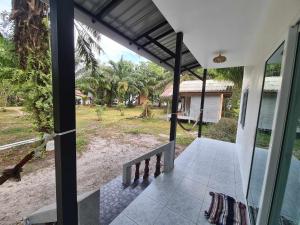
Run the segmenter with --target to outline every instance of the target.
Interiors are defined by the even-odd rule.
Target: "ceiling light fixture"
[[[213,58],[213,62],[216,63],[223,63],[228,59],[224,56],[220,54],[222,53],[219,53],[219,55]]]

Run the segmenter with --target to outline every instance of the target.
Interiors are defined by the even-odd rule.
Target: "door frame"
[[[298,36],[298,24],[297,24],[290,28],[285,42],[282,67],[281,73],[282,81],[280,92],[278,93],[279,97],[276,105],[275,114],[275,118],[272,129],[274,134],[271,136],[269,152],[270,151],[268,155],[262,190],[262,196],[259,208],[260,208],[257,218],[257,225],[264,225],[268,224],[272,203],[275,187],[278,170],[279,163],[281,152],[285,126],[287,117],[290,95],[292,83],[295,59],[296,55]]]

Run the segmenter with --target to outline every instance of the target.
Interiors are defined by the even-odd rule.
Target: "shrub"
[[[235,142],[236,136],[237,123],[236,119],[228,118],[222,118],[218,123],[206,126],[207,129],[204,130],[204,136],[215,139],[222,140],[222,141]]]
[[[126,107],[124,103],[118,103],[117,107],[116,107],[118,111],[119,109],[121,116],[124,116],[124,111],[125,107]]]
[[[104,112],[106,109],[106,105],[102,106],[100,105],[96,105],[96,109],[95,110],[97,114],[98,120],[101,121],[102,120],[102,116]]]

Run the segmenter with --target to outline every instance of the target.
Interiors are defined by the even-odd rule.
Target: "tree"
[[[96,70],[98,66],[98,62],[95,56],[94,51],[99,54],[102,52],[102,49],[99,43],[100,43],[101,39],[101,34],[97,31],[75,20],[74,22],[74,26],[78,34],[77,38],[75,54],[76,54],[75,58],[77,59],[77,63],[84,62],[85,66],[85,69],[90,69],[93,74]]]
[[[230,103],[231,107],[230,111],[233,117],[238,117],[239,113],[240,104],[241,90],[243,78],[243,67],[230,67],[230,68],[210,69],[208,71],[208,75],[210,79],[228,80],[233,82],[234,86],[232,90],[232,96],[230,100]],[[197,73],[201,74],[203,73],[203,69],[199,69],[198,68]]]
[[[20,73],[22,71],[15,69],[18,65],[17,58],[15,54],[14,53],[14,46],[12,41],[8,38],[2,37],[0,35],[0,107],[5,107],[9,104],[13,103],[13,100],[16,100],[16,95],[13,83],[12,81],[16,74]]]
[[[137,90],[138,90],[135,84],[136,83],[131,80],[133,78],[130,76],[134,74],[134,65],[130,62],[125,60],[124,61],[122,57],[118,62],[115,62],[110,60],[109,62],[109,66],[104,68],[104,70],[107,75],[110,88],[107,93],[109,96],[109,101],[108,105],[111,105],[113,100],[116,98],[118,98],[120,102],[124,103],[130,96],[130,91]]]
[[[2,108],[2,111],[6,109],[4,108],[7,107],[8,101],[9,96],[12,94],[12,86],[8,79],[3,79],[5,80],[0,81],[0,108]]]
[[[138,64],[137,72],[139,77],[138,80],[142,81],[142,86],[140,86],[141,94],[147,97],[153,104],[155,101],[159,101],[159,97],[160,95],[163,91],[166,85],[172,82],[173,78],[172,74],[168,71],[163,68],[152,62],[142,62],[139,66]]]
[[[107,103],[106,98],[106,92],[111,89],[108,81],[108,77],[106,77],[107,74],[102,71],[103,69],[102,67],[98,67],[93,73],[91,69],[85,70],[83,70],[76,80],[76,87],[85,93],[85,94],[92,93],[95,99],[94,100],[95,104],[105,104]]]
[[[51,69],[49,45],[49,33],[48,10],[48,5],[39,0],[12,0],[13,9],[11,15],[14,22],[14,38],[15,50],[18,56],[19,63],[19,67],[24,72],[15,78],[18,88],[18,93],[22,96],[26,110],[28,111],[37,131],[45,133],[51,133],[53,129],[52,102],[51,73]]]
[[[52,104],[51,71],[49,37],[48,5],[40,0],[12,0],[13,9],[11,15],[11,17],[14,22],[14,38],[15,50],[18,56],[19,66],[24,72],[23,76],[18,76],[16,81],[19,88],[19,92],[24,99],[25,107],[30,114],[37,131],[49,133],[52,132],[53,127]],[[78,33],[76,52],[81,60],[85,61],[86,68],[90,68],[94,71],[97,65],[93,52],[94,49],[100,49],[99,45],[100,35],[95,31],[76,22],[75,27]]]

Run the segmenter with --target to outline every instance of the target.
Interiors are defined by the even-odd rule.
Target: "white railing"
[[[124,164],[123,167],[123,184],[126,185],[130,185],[131,183],[132,166],[135,165],[136,167],[135,176],[134,180],[138,180],[139,178],[139,171],[140,163],[145,160],[145,166],[143,179],[147,179],[149,175],[149,162],[151,157],[156,156],[156,169],[154,175],[155,177],[159,175],[160,173],[160,161],[163,153],[164,164],[163,162],[163,170],[164,172],[168,172],[172,170],[174,166],[174,141],[172,141],[167,144],[161,146],[155,149],[154,150],[143,155]]]

